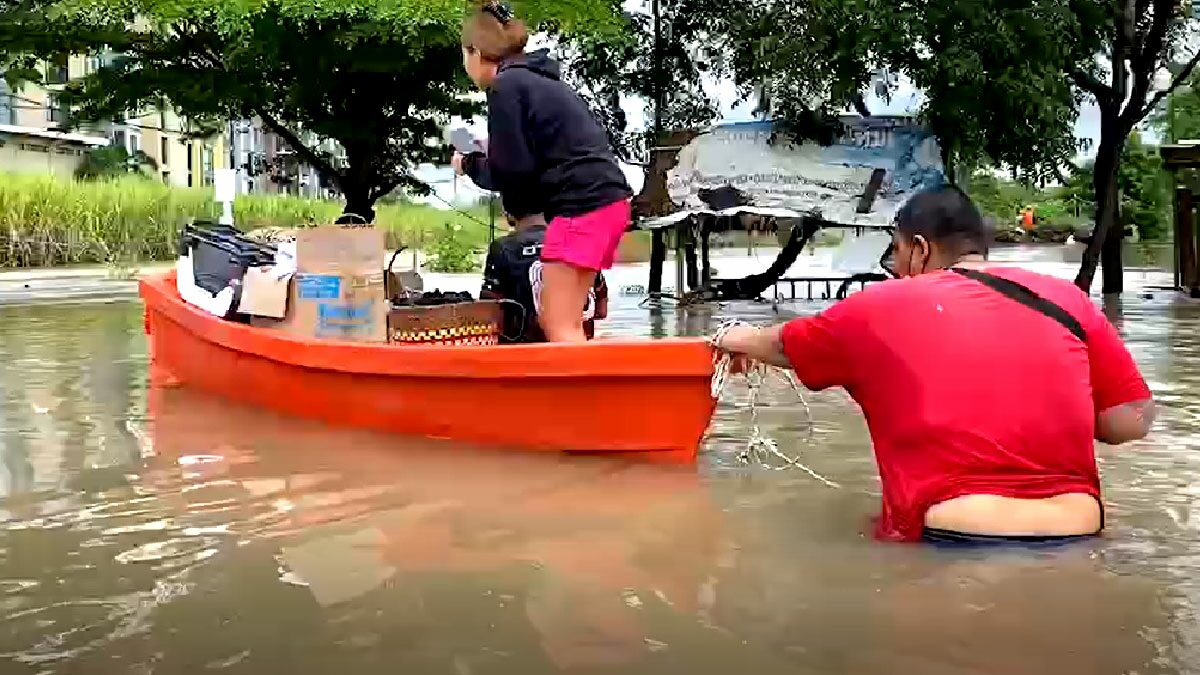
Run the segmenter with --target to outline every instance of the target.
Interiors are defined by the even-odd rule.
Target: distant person
[[[954,187],[943,187],[914,196],[899,212],[895,227],[895,280],[878,283],[814,316],[764,330],[741,326],[728,333],[720,346],[728,351],[793,369],[810,390],[843,386],[861,407],[867,419],[882,480],[883,507],[876,534],[883,539],[948,543],[1063,542],[1100,533],[1105,523],[1093,439],[1116,445],[1146,437],[1155,414],[1151,393],[1116,331],[1089,297],[1069,282],[1021,269],[986,262],[991,234],[970,198]]]
[[[481,299],[509,299],[520,305],[522,309],[505,308],[505,334],[510,342],[536,343],[547,341],[538,321],[540,306],[538,299],[543,270],[541,259],[547,228],[544,218],[539,214],[518,220],[509,216],[508,220],[513,229],[511,233],[496,240],[490,247],[485,264],[483,287],[480,294]],[[603,275],[597,272],[582,307],[582,323],[587,340],[594,339],[595,321],[607,318],[608,298],[607,288]]]
[[[454,154],[453,165],[458,173],[469,175],[478,187],[500,191],[506,211],[519,219],[541,212],[549,222],[544,238],[540,325],[547,339],[554,342],[585,341],[586,334],[579,312],[599,272],[612,268],[618,244],[630,224],[632,192],[614,156],[606,133],[580,96],[560,79],[560,66],[543,51],[525,54],[529,34],[526,26],[505,3],[492,1],[468,15],[462,34],[464,66],[472,81],[487,92],[489,137],[487,153]]]

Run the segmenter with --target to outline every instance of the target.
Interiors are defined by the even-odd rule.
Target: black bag
[[[232,286],[234,290],[234,298],[231,307],[236,308],[240,301],[242,281],[248,268],[275,264],[276,247],[248,239],[232,226],[203,221],[196,221],[183,226],[179,241],[179,254],[191,257],[195,285],[211,294],[215,295]],[[227,318],[236,318],[236,311],[232,308]]]

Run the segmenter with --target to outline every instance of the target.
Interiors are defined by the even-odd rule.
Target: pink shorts
[[[631,220],[631,202],[625,199],[580,216],[554,218],[548,225],[541,256],[544,262],[561,262],[580,268],[599,271],[609,269],[613,266],[617,247]]]

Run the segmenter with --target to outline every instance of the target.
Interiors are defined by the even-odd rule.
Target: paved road
[[[135,278],[117,278],[108,268],[89,268],[17,270],[0,272],[0,306],[6,305],[125,300],[137,297],[137,283]],[[143,272],[161,271],[166,266],[156,265],[139,270]]]

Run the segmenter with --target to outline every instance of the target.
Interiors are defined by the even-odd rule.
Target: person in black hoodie
[[[614,156],[607,135],[580,96],[561,80],[559,66],[543,51],[525,54],[529,31],[507,6],[493,0],[468,16],[463,29],[464,68],[475,83],[487,91],[489,136],[487,153],[456,154],[453,161],[456,171],[469,176],[481,188],[500,192],[506,212],[519,219],[542,212],[548,222],[542,254],[542,280],[539,321],[547,339],[552,342],[582,342],[587,339],[581,313],[598,272],[612,267],[618,243],[629,225],[632,192]]]

